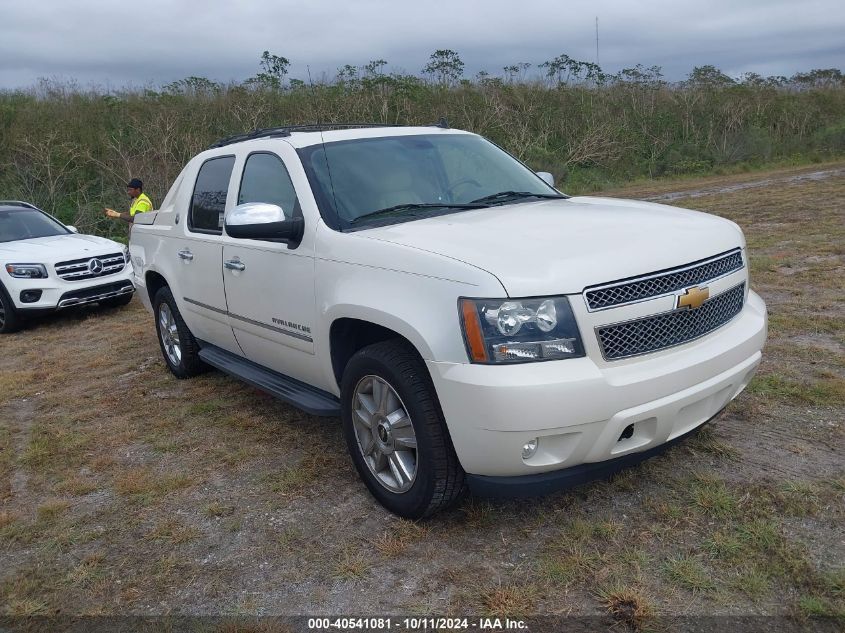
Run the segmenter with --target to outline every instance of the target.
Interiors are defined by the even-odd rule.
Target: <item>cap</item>
[[[128,182],[126,186],[129,188],[137,188],[139,189],[143,187],[143,184],[141,180],[136,178],[133,178]]]

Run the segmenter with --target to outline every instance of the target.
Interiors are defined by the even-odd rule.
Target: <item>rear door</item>
[[[238,342],[246,357],[262,365],[292,377],[313,382],[316,369],[312,331],[315,315],[313,232],[306,227],[304,240],[293,248],[286,244],[228,237],[223,249],[223,274],[230,321]],[[271,151],[258,151],[250,153],[245,160],[234,203],[264,202],[279,205],[288,217],[302,217],[302,212],[292,174],[302,188],[308,185],[294,148],[276,143]]]
[[[181,296],[176,298],[191,330],[195,337],[237,354],[242,355],[229,322],[223,279],[223,219],[235,162],[235,156],[222,156],[206,160],[199,168],[189,206],[188,214],[183,222],[182,237],[176,240],[176,247],[170,256],[178,259],[179,287]]]

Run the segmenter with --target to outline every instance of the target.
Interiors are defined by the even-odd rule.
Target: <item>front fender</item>
[[[317,284],[318,325],[315,340],[315,351],[320,359],[321,373],[325,376],[326,384],[337,388],[331,360],[330,340],[331,326],[338,319],[349,318],[368,322],[394,331],[408,340],[425,360],[465,363],[467,359],[460,327],[457,301],[460,296],[477,296],[501,292],[501,287],[491,275],[489,287],[386,269],[366,267],[342,262],[320,260],[317,264],[317,278],[324,282]]]

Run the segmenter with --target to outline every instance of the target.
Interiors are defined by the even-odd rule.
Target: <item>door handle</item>
[[[193,260],[194,256],[191,251],[187,249],[184,249],[177,252],[178,258],[189,261]]]
[[[245,270],[246,266],[238,259],[234,259],[230,260],[226,260],[223,265],[227,269],[241,272]]]

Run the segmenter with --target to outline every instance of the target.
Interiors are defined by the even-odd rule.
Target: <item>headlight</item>
[[[581,338],[568,299],[562,296],[531,299],[459,299],[459,305],[465,342],[470,360],[475,363],[486,363],[490,364],[528,362],[581,357],[585,355]]]
[[[6,264],[5,267],[7,272],[11,277],[18,278],[32,279],[47,278],[47,272],[46,267],[42,264]]]

